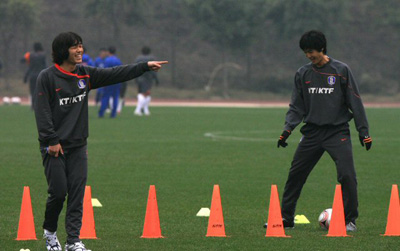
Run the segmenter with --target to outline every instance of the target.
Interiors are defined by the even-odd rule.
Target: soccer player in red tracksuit
[[[79,238],[82,222],[83,200],[87,176],[87,148],[88,126],[88,93],[94,89],[133,79],[150,70],[158,71],[166,61],[153,61],[146,63],[127,65],[110,68],[97,68],[81,65],[83,52],[82,41],[80,36],[72,32],[58,34],[52,44],[52,52],[54,65],[44,70],[39,74],[36,91],[36,101],[34,107],[45,174],[48,184],[48,196],[43,227],[47,250],[62,250],[56,234],[58,219],[66,197],[68,195],[65,227],[67,232],[66,251],[87,251]]]
[[[326,38],[323,33],[316,31],[309,31],[302,36],[299,44],[306,56],[311,62],[303,66],[297,71],[289,110],[286,115],[284,130],[278,142],[278,146],[287,147],[286,140],[294,129],[304,120],[305,125],[300,130],[303,135],[294,156],[282,198],[282,214],[284,227],[293,227],[296,204],[304,184],[308,176],[325,151],[329,153],[336,165],[338,181],[342,187],[346,226],[347,231],[356,231],[355,221],[358,216],[357,182],[353,159],[352,147],[348,122],[353,118],[358,132],[361,145],[366,146],[366,150],[370,149],[372,141],[369,135],[369,128],[366,115],[356,82],[349,67],[343,63],[327,56]]]

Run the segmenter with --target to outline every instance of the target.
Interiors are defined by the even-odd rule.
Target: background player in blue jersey
[[[87,147],[88,127],[88,94],[91,90],[130,80],[150,70],[159,70],[166,61],[126,65],[109,68],[96,68],[82,65],[83,50],[81,37],[72,31],[57,35],[52,44],[52,52],[54,65],[44,70],[39,74],[35,93],[36,99],[34,108],[44,171],[48,185],[48,194],[44,221],[43,226],[47,250],[62,250],[60,243],[56,234],[58,226],[58,219],[63,207],[65,199],[68,195],[65,225],[67,236],[65,251],[88,251],[80,240],[80,231],[82,224],[83,201],[88,169]]]
[[[101,48],[99,49],[99,53],[98,58],[97,56],[94,63],[95,65],[95,67],[105,68],[105,60],[108,55],[108,50],[105,48]]]
[[[84,65],[91,66],[95,66],[94,62],[91,57],[87,54],[88,50],[87,48],[84,48],[84,52],[85,52],[82,57],[82,64]]]
[[[112,85],[103,88],[102,92],[101,104],[98,116],[101,117],[99,118],[104,117],[104,114],[110,103],[110,100],[112,100],[111,107],[111,113],[110,117],[115,118],[117,114],[118,103],[120,90],[120,83]],[[110,46],[108,50],[109,54],[110,55],[106,57],[104,61],[104,66],[105,68],[109,68],[122,65],[122,64],[119,58],[115,55],[116,51],[116,49],[114,46]]]
[[[309,31],[302,35],[299,44],[301,49],[311,62],[303,66],[297,71],[289,110],[286,115],[284,130],[279,139],[277,146],[287,147],[286,141],[290,134],[302,121],[306,124],[300,130],[303,135],[294,156],[285,187],[282,202],[282,211],[283,223],[285,227],[293,227],[296,204],[308,176],[326,150],[336,165],[338,182],[342,185],[345,218],[347,231],[356,231],[356,221],[358,214],[357,180],[354,165],[350,132],[348,123],[353,117],[358,132],[361,145],[366,147],[366,151],[372,147],[372,141],[369,135],[369,128],[366,115],[356,82],[349,67],[345,64],[327,56],[327,43],[324,33],[317,31]]]

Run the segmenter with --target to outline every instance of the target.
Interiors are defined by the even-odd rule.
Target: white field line
[[[204,137],[210,138],[213,140],[219,140],[238,141],[259,142],[269,142],[277,140],[275,138],[259,137],[251,137],[235,136],[231,134],[245,134],[243,133],[250,134],[261,134],[266,135],[264,134],[268,132],[267,130],[265,131],[261,131],[241,132],[208,132],[204,133]]]
[[[207,132],[203,134],[204,137],[212,139],[214,141],[222,140],[231,141],[237,141],[258,142],[273,142],[278,140],[278,137],[274,137],[272,138],[265,136],[264,138],[263,136],[259,137],[247,137],[235,136],[235,134],[260,134],[264,135],[269,134],[273,131],[267,130],[263,131],[247,131],[249,132],[241,131],[230,131],[222,132],[224,131],[214,132]],[[383,141],[383,140],[387,141],[396,142],[400,141],[400,138],[389,138],[391,139],[376,137],[372,140],[379,141]],[[353,140],[352,143],[354,145],[359,145],[358,140]]]

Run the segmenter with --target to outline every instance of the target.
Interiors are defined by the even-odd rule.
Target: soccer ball
[[[330,208],[328,209],[326,209],[320,214],[318,219],[320,227],[324,229],[328,230],[329,228],[330,223],[332,214],[332,209]]]

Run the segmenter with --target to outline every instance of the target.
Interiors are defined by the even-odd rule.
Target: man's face
[[[321,63],[324,59],[324,53],[322,51],[320,52],[314,49],[305,49],[304,52],[306,56],[312,63],[312,64],[317,65],[321,64]]]
[[[69,63],[74,64],[81,64],[82,62],[82,56],[84,52],[83,47],[84,46],[80,43],[81,44],[74,45],[69,48],[69,55],[68,59]]]

